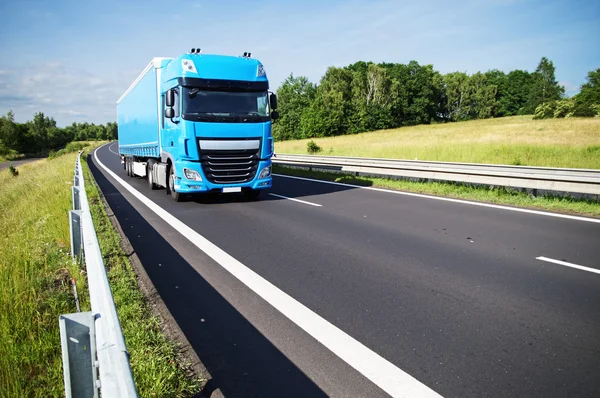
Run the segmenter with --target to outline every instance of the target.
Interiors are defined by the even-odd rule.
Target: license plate
[[[224,193],[228,193],[241,192],[241,187],[226,187],[222,189],[223,194]]]

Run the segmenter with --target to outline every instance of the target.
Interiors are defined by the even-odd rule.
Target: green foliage
[[[553,118],[556,110],[558,101],[549,101],[536,106],[535,113],[533,119],[544,119]]]
[[[574,115],[588,117],[599,115],[598,108],[600,105],[600,68],[589,72],[587,78],[587,83],[583,84],[581,87],[580,93],[575,96]]]
[[[543,56],[536,70],[533,74],[533,79],[526,108],[527,111],[535,111],[538,106],[547,102],[561,99],[564,94],[564,87],[559,85],[555,78],[555,68],[552,62]]]
[[[310,154],[314,154],[318,153],[322,151],[322,149],[317,143],[312,140],[310,140],[307,144],[307,152]]]
[[[83,142],[70,142],[62,149],[58,151],[51,151],[48,158],[52,159],[65,154],[79,151],[87,147],[90,144]]]
[[[343,67],[329,67],[318,85],[310,83],[307,78],[290,75],[278,90],[280,119],[273,124],[273,135],[277,141],[297,139],[328,137],[414,125],[461,121],[528,114],[533,114],[540,105],[547,103],[538,113],[537,118],[550,118],[557,110],[557,117],[584,116],[594,116],[593,105],[600,102],[600,69],[589,73],[588,82],[582,88],[582,93],[576,97],[574,103],[551,103],[561,99],[565,89],[556,82],[554,65],[544,56],[533,74],[523,70],[514,70],[507,73],[497,70],[469,75],[462,72],[454,72],[443,75],[433,69],[433,65],[421,65],[414,60],[406,64],[359,62]]]
[[[12,165],[10,165],[9,168],[9,173],[14,177],[18,176],[18,174],[19,174],[17,169]]]
[[[555,118],[559,118],[572,117],[574,112],[574,107],[575,105],[573,100],[569,99],[565,99],[556,102],[556,108],[553,117]]]
[[[18,154],[44,154],[54,149],[62,147],[72,141],[113,140],[117,138],[117,123],[111,121],[105,125],[97,125],[85,123],[79,124],[75,123],[64,128],[57,127],[56,122],[53,118],[45,116],[43,112],[34,113],[33,120],[22,123],[15,122],[13,112],[9,111],[6,115],[0,117],[0,156],[14,157]]]
[[[284,140],[304,136],[301,130],[301,120],[303,112],[309,107],[315,96],[315,86],[305,77],[294,77],[292,73],[282,84],[277,92],[278,98],[278,110],[281,116],[273,125],[273,135],[276,140]]]

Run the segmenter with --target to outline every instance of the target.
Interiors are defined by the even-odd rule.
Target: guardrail
[[[274,164],[304,168],[351,173],[358,175],[369,175],[395,178],[399,177],[448,181],[520,188],[539,190],[585,194],[600,195],[600,170],[556,168],[520,166],[423,161],[327,156],[276,154],[272,159]]]
[[[66,397],[99,397],[99,392],[102,397],[138,397],[131,371],[128,354],[99,246],[90,211],[81,165],[81,151],[76,160],[74,180],[72,193],[74,210],[69,212],[71,239],[71,253],[74,260],[85,261],[91,306],[91,312],[79,312],[59,316],[65,389]]]

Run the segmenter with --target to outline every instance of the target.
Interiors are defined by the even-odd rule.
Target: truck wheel
[[[131,169],[131,162],[129,158],[126,158],[126,175],[130,177],[132,176]]]
[[[247,191],[243,191],[244,198],[248,201],[254,201],[258,200],[260,195],[262,191],[260,190],[245,190]]]
[[[168,190],[172,197],[174,201],[178,202],[182,201],[182,197],[183,195],[175,191],[175,176],[174,167],[171,165],[169,168]]]
[[[157,189],[157,185],[154,182],[152,171],[152,169],[153,163],[151,163],[149,162],[147,166],[147,181],[149,186],[151,190],[153,190]]]

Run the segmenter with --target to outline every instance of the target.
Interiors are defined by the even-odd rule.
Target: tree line
[[[345,67],[329,67],[318,84],[312,84],[307,77],[290,75],[277,91],[280,117],[273,125],[273,134],[276,140],[283,140],[322,137],[356,133],[412,125],[460,121],[517,115],[534,114],[542,104],[555,104],[553,110],[564,99],[565,89],[556,81],[554,64],[544,56],[533,74],[523,70],[514,70],[507,73],[497,70],[469,75],[462,72],[455,72],[442,75],[430,65],[421,65],[414,60],[407,64],[358,62]],[[570,113],[563,113],[558,116],[593,116],[599,113],[594,104],[600,104],[600,69],[588,73],[588,82],[582,86],[581,93],[570,99]],[[541,117],[555,117],[546,113]]]
[[[35,113],[32,120],[22,123],[15,122],[13,112],[9,111],[5,116],[0,117],[0,156],[16,154],[39,154],[58,149],[73,141],[114,140],[118,137],[117,122],[109,122],[104,125],[96,125],[92,123],[73,123],[69,126],[62,128],[57,126],[56,121],[42,112]]]

